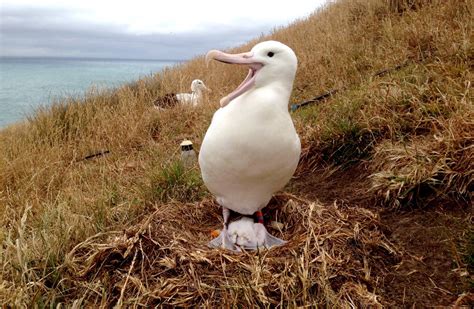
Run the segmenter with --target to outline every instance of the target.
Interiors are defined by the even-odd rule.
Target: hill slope
[[[85,93],[84,98],[65,100],[38,111],[25,122],[0,131],[1,279],[0,302],[15,305],[54,305],[60,303],[83,305],[165,305],[250,306],[275,305],[386,306],[467,304],[472,283],[472,209],[474,122],[471,82],[473,78],[472,1],[369,1],[338,1],[300,21],[232,51],[246,51],[257,42],[268,39],[280,40],[294,49],[300,61],[291,102],[297,103],[335,89],[334,95],[292,113],[304,146],[298,173],[283,193],[276,196],[267,209],[269,216],[284,223],[283,229],[271,231],[290,241],[287,246],[266,252],[235,255],[206,248],[210,230],[219,227],[219,210],[202,183],[197,166],[189,171],[179,164],[178,145],[185,137],[194,140],[197,150],[219,99],[233,89],[246,73],[218,63],[206,68],[203,56],[159,74],[110,91]],[[162,112],[153,111],[150,103],[160,94],[185,89],[193,78],[200,78],[214,90],[197,109],[178,108]]]

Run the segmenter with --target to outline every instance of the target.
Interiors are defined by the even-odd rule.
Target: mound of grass
[[[289,241],[289,245],[283,248],[249,254],[236,255],[208,249],[205,244],[210,238],[210,229],[219,227],[220,207],[209,201],[191,204],[164,204],[142,222],[124,231],[113,231],[92,236],[76,246],[67,256],[66,265],[76,281],[75,288],[70,290],[70,297],[79,303],[95,306],[191,306],[204,305],[212,307],[299,306],[306,304],[325,304],[338,307],[355,306],[380,306],[386,302],[377,292],[377,285],[384,273],[397,262],[399,254],[380,232],[377,215],[365,209],[334,205],[330,207],[306,201],[287,195],[280,195],[271,202],[269,211],[286,223],[281,231],[273,231]],[[94,291],[103,291],[99,295]]]

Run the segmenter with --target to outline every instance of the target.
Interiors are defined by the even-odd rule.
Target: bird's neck
[[[201,97],[202,95],[202,90],[198,89],[199,90],[194,90],[192,91],[192,95],[196,97]]]
[[[258,85],[249,90],[245,95],[246,95],[249,102],[256,101],[265,101],[269,103],[272,107],[277,108],[288,111],[288,104],[292,89],[292,83],[286,83],[275,81],[271,83],[264,86],[259,87]]]
[[[192,105],[195,106],[198,104],[200,99],[201,99],[202,95],[202,91],[200,89],[192,91],[191,96]]]

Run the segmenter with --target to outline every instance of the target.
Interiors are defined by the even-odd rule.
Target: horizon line
[[[7,59],[5,58],[14,59],[62,59],[85,60],[111,60],[134,61],[151,61],[174,62],[185,62],[191,59],[162,59],[140,58],[132,58],[120,57],[114,58],[116,57],[100,57],[78,56],[20,56],[4,55],[0,55],[0,59]]]

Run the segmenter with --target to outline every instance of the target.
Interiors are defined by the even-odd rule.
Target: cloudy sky
[[[219,1],[203,0],[196,1],[174,0],[161,1],[157,0],[39,0],[0,0],[0,56],[36,56],[91,57],[153,59],[188,59],[214,48],[226,48],[236,46],[260,35],[269,33],[274,27],[286,25],[298,18],[306,17],[327,0],[276,0],[272,1],[248,0]]]

